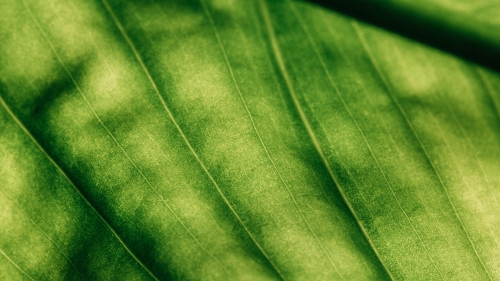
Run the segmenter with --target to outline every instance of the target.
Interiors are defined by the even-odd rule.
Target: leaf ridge
[[[371,248],[384,269],[390,278],[394,281],[394,278],[384,263],[365,229],[362,225],[350,202],[349,202],[337,176],[330,165],[326,156],[308,120],[296,94],[284,62],[276,37],[267,6],[263,0],[258,0],[261,13],[266,29],[275,59],[287,88],[289,94],[304,126],[306,129],[310,138],[330,176],[337,188],[352,215],[355,219],[358,226],[364,235]]]
[[[226,50],[223,44],[216,26],[212,16],[206,4],[205,0],[200,0],[200,1],[212,27],[219,46],[220,46],[224,59],[231,76],[233,82],[245,109],[254,130],[262,146],[274,169],[278,175],[282,183],[286,189],[293,202],[307,226],[309,231],[313,234],[317,242],[329,260],[331,264],[342,280],[346,280],[339,271],[335,263],[317,235],[312,228],[303,211],[298,204],[294,195],[286,183],[281,173],[278,169],[265,144],[257,128],[254,120],[237,82],[237,81],[228,58]]]
[[[411,131],[425,155],[427,159],[438,179],[442,188],[444,191],[448,201],[450,204],[458,221],[468,240],[474,252],[476,257],[480,263],[482,267],[488,276],[490,280],[493,280],[490,274],[479,255],[474,244],[471,239],[469,234],[464,225],[459,215],[446,187],[441,177],[429,155],[419,136],[405,112],[403,108],[393,93],[384,75],[380,69],[376,61],[371,53],[371,50],[359,26],[355,20],[353,20],[352,25],[355,30],[362,45],[369,58],[371,63],[383,84],[387,92],[395,104]]]
[[[21,272],[30,279],[34,281],[36,280],[34,279],[26,272],[15,262],[1,249],[0,250],[0,254],[2,255],[13,265]]]
[[[112,9],[109,5],[106,0],[101,0],[129,46],[132,50],[136,58],[147,77],[164,108],[168,116],[176,128],[185,143],[205,173],[209,178],[216,188],[220,196],[236,218],[240,224],[248,234],[251,239],[281,278],[286,280],[278,268],[276,267],[262,247],[255,238],[228,200],[213,177],[208,170],[190,143],[174,117],[166,102],[161,95],[156,83],[152,77],[130,38],[128,36],[120,22],[115,15]]]
[[[37,224],[24,209],[18,201],[11,197],[8,193],[3,190],[0,190],[0,193],[4,194],[9,200],[16,204],[21,212],[29,219],[31,223],[37,227],[43,234],[58,250],[63,256],[70,264],[75,270],[80,279],[85,280],[86,280],[81,274],[74,264],[62,250],[58,244]]]

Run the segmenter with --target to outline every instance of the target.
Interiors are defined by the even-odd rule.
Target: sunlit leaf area
[[[0,5],[0,280],[417,280],[500,280],[500,72],[480,63],[341,12],[325,5],[299,0],[1,0]],[[500,46],[500,2],[496,0],[427,0],[423,1],[381,0],[389,8],[410,10],[435,22],[442,20],[450,30]]]

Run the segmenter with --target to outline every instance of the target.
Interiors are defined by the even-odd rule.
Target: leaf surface
[[[6,0],[0,4],[0,67],[0,158],[0,277],[7,280],[289,280],[500,279],[498,228],[499,147],[498,74],[442,52],[313,5],[294,1],[71,1]]]

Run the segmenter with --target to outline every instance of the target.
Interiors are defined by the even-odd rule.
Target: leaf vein
[[[261,12],[274,56],[277,64],[293,103],[308,134],[315,148],[328,172],[330,177],[335,184],[342,198],[363,234],[380,263],[391,279],[394,279],[382,260],[371,239],[365,229],[362,225],[354,209],[341,186],[340,181],[330,165],[328,159],[323,150],[301,105],[294,88],[290,77],[286,68],[280,48],[278,44],[267,6],[266,5],[263,0],[258,0]]]
[[[340,100],[344,108],[360,133],[363,139],[363,140],[383,177],[386,184],[389,188],[393,197],[401,210],[402,211],[412,230],[417,237],[420,243],[424,248],[433,265],[439,273],[442,279],[444,278],[430,255],[426,246],[425,246],[421,237],[416,230],[410,218],[407,213],[402,206],[400,201],[397,196],[392,186],[389,181],[385,172],[382,168],[381,165],[365,135],[364,131],[345,102],[344,98],[326,65],[324,60],[319,51],[316,43],[312,36],[311,32],[299,14],[296,10],[294,5],[290,4],[292,10],[294,14],[298,20],[304,31],[321,65],[323,70],[328,78],[329,83],[334,89],[336,94]]]
[[[121,238],[111,226],[90,202],[81,192],[67,175],[62,169],[45,150],[31,134],[23,124],[17,118],[9,108],[2,98],[0,96],[0,101],[14,119],[23,130],[35,143],[38,147],[59,171],[75,189],[84,200],[90,206],[106,225],[109,229],[119,241],[125,249],[139,264],[150,276],[156,280],[158,279],[132,252],[124,242]],[[56,58],[72,81],[79,92],[87,103],[98,120],[105,128],[109,133],[109,131],[98,117],[90,105],[88,101],[80,89],[73,76],[62,61],[57,52],[55,48],[49,39],[40,23],[33,13],[26,0],[22,0],[24,5],[30,16],[36,25],[42,35],[49,45]],[[112,136],[113,140],[115,138]]]
[[[14,261],[1,249],[0,250],[0,254],[2,255],[13,265],[22,273],[30,279],[34,281],[35,279],[32,277],[25,271]]]
[[[83,194],[69,177],[55,161],[45,150],[42,146],[14,114],[5,102],[3,98],[0,95],[0,102],[4,108],[9,114],[21,129],[33,142],[37,147],[51,163],[56,169],[67,181],[75,190],[84,201],[97,215],[104,223],[109,230],[111,231],[113,235],[130,255],[143,267],[144,266],[131,251],[121,238],[105,218],[101,214]]]
[[[189,229],[182,221],[179,216],[175,213],[171,207],[166,201],[162,195],[155,189],[147,177],[132,159],[123,147],[118,141],[109,129],[102,120],[97,114],[86,97],[83,92],[78,85],[74,77],[62,61],[56,51],[54,46],[50,42],[47,36],[44,34],[45,39],[47,40],[59,62],[66,72],[79,93],[80,94],[98,122],[106,131],[120,150],[123,152],[127,159],[132,165],[139,173],[153,192],[160,198],[163,203],[181,225],[184,228],[199,247],[218,262],[222,264],[218,259],[214,256],[204,247],[203,247],[199,241]],[[141,265],[153,278],[158,279],[145,265],[140,262]],[[223,270],[227,272],[227,269],[223,266]],[[139,262],[138,258],[135,259]]]
[[[442,179],[442,178],[430,156],[422,142],[412,123],[408,117],[404,109],[399,102],[392,91],[387,80],[378,65],[372,54],[369,46],[356,21],[353,21],[352,24],[364,49],[368,56],[372,65],[383,84],[386,90],[398,109],[418,143],[437,177],[440,184],[452,208],[454,213],[472,248],[477,259],[488,276],[490,280],[493,280],[485,265],[480,257],[474,244],[468,232],[465,227],[453,201]]]
[[[58,250],[62,255],[70,264],[75,270],[77,274],[82,280],[86,280],[81,274],[79,270],[77,269],[75,265],[69,258],[55,241],[49,236],[45,230],[43,230],[41,226],[32,218],[30,216],[27,211],[23,208],[19,202],[13,198],[3,190],[0,190],[0,192],[4,194],[9,200],[16,204],[21,212],[27,217],[29,221],[39,229],[42,233]]]
[[[234,85],[238,93],[247,114],[252,125],[254,131],[258,137],[259,141],[272,165],[275,171],[279,177],[281,182],[284,186],[305,223],[308,229],[315,238],[320,247],[327,257],[329,261],[335,270],[343,280],[345,280],[339,271],[336,265],[329,254],[319,238],[312,228],[302,209],[300,207],[294,195],[285,181],[281,173],[278,169],[273,159],[258,130],[252,115],[249,109],[245,99],[238,84],[231,65],[228,58],[226,50],[223,44],[216,26],[212,16],[209,10],[206,5],[205,0],[199,0],[201,1],[206,14],[210,22],[219,46],[220,46],[224,59],[231,76]]]
[[[118,19],[109,5],[106,0],[101,0],[105,6],[121,33],[127,43],[132,50],[137,60],[147,77],[154,90],[165,110],[169,118],[176,128],[188,148],[202,169],[214,185],[217,191],[220,196],[254,243],[270,263],[281,278],[284,279],[281,273],[271,261],[267,254],[238,214],[222,191],[220,187],[190,143],[174,116],[160,92],[155,82],[140,55]]]

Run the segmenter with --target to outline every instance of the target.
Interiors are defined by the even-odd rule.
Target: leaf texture
[[[0,250],[0,278],[8,280],[487,280],[500,280],[498,195],[500,181],[499,106],[500,76],[495,72],[313,4],[293,1],[155,1],[65,1],[7,0],[0,3]]]

